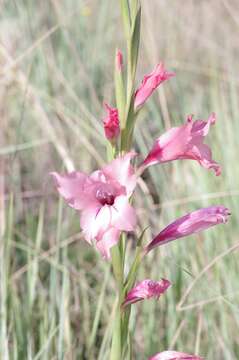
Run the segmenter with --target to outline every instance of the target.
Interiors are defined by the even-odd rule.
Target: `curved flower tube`
[[[171,284],[168,280],[164,279],[162,279],[159,281],[155,281],[148,279],[147,279],[140,282],[133,288],[129,291],[121,307],[125,307],[132,304],[145,299],[149,299],[153,297],[159,298],[168,288]]]
[[[135,94],[135,100],[134,104],[135,110],[142,106],[151,95],[156,88],[163,82],[176,75],[172,72],[168,72],[164,67],[163,63],[159,63],[152,72],[144,77],[142,82],[140,86],[137,90]]]
[[[148,252],[154,248],[174,240],[180,238],[205,230],[211,227],[222,223],[226,223],[230,214],[230,210],[222,206],[212,206],[207,208],[203,208],[187,214],[185,216],[181,217],[170,224],[159,233],[145,249],[146,252]]]
[[[81,172],[74,172],[62,175],[55,172],[51,173],[55,180],[57,188],[61,196],[65,199],[69,206],[81,212],[80,224],[85,238],[91,245],[95,240],[96,246],[102,255],[109,260],[110,256],[110,248],[118,242],[121,231],[134,231],[136,224],[136,214],[134,209],[129,203],[129,199],[136,185],[136,176],[133,168],[130,163],[135,154],[131,152],[114,160],[100,170],[94,172],[89,176]]]
[[[149,360],[203,360],[201,357],[180,352],[172,351],[166,351],[156,354],[148,359]]]
[[[143,169],[151,165],[168,162],[175,160],[189,159],[198,161],[200,165],[207,169],[213,169],[217,176],[221,174],[221,167],[212,158],[210,147],[203,143],[205,137],[208,133],[211,125],[215,124],[216,118],[213,112],[207,121],[199,120],[193,121],[192,116],[189,116],[186,123],[179,127],[172,128],[158,138],[154,143],[153,147],[141,165],[142,169]]]

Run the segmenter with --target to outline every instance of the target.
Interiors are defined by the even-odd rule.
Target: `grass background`
[[[48,175],[50,171],[76,168],[88,172],[105,162],[105,146],[101,120],[103,116],[102,101],[113,103],[113,67],[115,46],[120,47],[125,52],[118,2],[114,0],[88,1],[58,0],[10,0],[1,2],[0,41],[0,238],[0,359],[95,359],[102,360],[108,358],[115,288],[108,264],[81,239],[78,215],[59,200]],[[177,76],[162,86],[154,95],[140,115],[135,134],[135,148],[145,155],[156,135],[173,125],[182,123],[188,114],[192,113],[199,118],[205,118],[212,110],[217,113],[218,121],[207,140],[213,149],[214,158],[223,165],[223,173],[219,178],[189,160],[151,168],[140,183],[135,198],[138,215],[137,235],[148,224],[147,241],[163,227],[178,216],[197,208],[214,204],[223,204],[231,209],[232,216],[228,224],[166,246],[149,254],[140,273],[139,279],[167,277],[174,285],[160,301],[148,301],[134,306],[132,326],[135,359],[145,359],[150,355],[169,348],[200,354],[209,360],[239,359],[238,226],[239,173],[238,160],[238,85],[238,69],[239,4],[234,0],[202,1],[152,0],[142,2],[143,14],[141,47],[137,81],[159,61],[163,59],[167,68],[175,71]],[[129,248],[134,246],[135,239],[130,238]]]

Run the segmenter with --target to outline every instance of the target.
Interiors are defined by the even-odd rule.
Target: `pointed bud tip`
[[[116,51],[116,66],[118,71],[122,71],[123,65],[123,56],[122,52],[118,49]]]

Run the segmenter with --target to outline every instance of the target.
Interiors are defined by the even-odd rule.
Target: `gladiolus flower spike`
[[[209,132],[211,125],[215,125],[216,119],[214,112],[207,120],[193,120],[192,116],[188,117],[186,123],[180,126],[171,128],[158,138],[142,163],[137,170],[131,165],[131,160],[137,155],[133,152],[125,152],[132,148],[134,129],[138,112],[153,93],[161,84],[176,75],[165,69],[163,63],[158,63],[152,72],[144,76],[142,82],[135,92],[135,76],[137,68],[139,49],[141,22],[141,0],[128,1],[120,1],[127,46],[127,61],[123,66],[123,56],[121,51],[116,49],[114,70],[115,94],[115,108],[105,103],[106,115],[102,122],[106,139],[110,142],[107,147],[107,153],[109,158],[114,160],[89,175],[79,171],[62,174],[55,172],[50,173],[55,181],[58,192],[68,204],[80,214],[80,224],[84,238],[90,245],[94,245],[103,257],[111,260],[111,266],[115,281],[116,300],[113,312],[111,347],[109,356],[110,360],[122,359],[130,356],[133,350],[129,347],[130,311],[131,305],[146,299],[158,298],[165,293],[171,285],[170,281],[163,279],[157,281],[146,279],[135,284],[141,263],[144,259],[144,255],[153,249],[174,240],[200,232],[218,224],[226,223],[230,214],[229,210],[223,206],[212,206],[194,211],[179,218],[163,229],[147,246],[143,245],[144,231],[138,239],[132,263],[130,255],[126,254],[127,248],[126,237],[121,236],[122,232],[133,232],[136,228],[136,211],[131,204],[131,198],[136,186],[138,178],[148,166],[184,159],[196,160],[202,167],[213,170],[217,176],[221,174],[221,168],[217,162],[213,160],[210,147],[203,142]],[[167,350],[151,356],[148,360],[203,360],[198,356],[171,350]],[[128,260],[131,264],[127,276]]]

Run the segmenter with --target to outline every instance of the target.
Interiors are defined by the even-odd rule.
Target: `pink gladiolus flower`
[[[89,176],[81,172],[74,172],[63,175],[53,172],[52,174],[56,181],[56,184],[59,192],[69,205],[75,209],[81,211],[81,216],[80,223],[86,240],[91,244],[95,240],[96,246],[102,255],[106,258],[110,258],[110,248],[118,242],[121,231],[134,231],[136,224],[136,216],[134,208],[129,203],[129,199],[136,185],[136,176],[133,168],[130,163],[135,154],[131,152],[114,160],[100,170],[94,172]]]
[[[216,120],[214,112],[209,118],[208,121],[199,120],[193,121],[192,116],[188,116],[187,123],[179,127],[172,128],[156,140],[151,151],[149,153],[142,165],[142,169],[153,164],[163,163],[175,160],[186,159],[198,160],[199,164],[207,169],[213,169],[218,177],[221,172],[221,168],[212,158],[212,154],[210,149],[207,145],[203,143],[204,137],[208,134],[211,125],[213,125]]]
[[[110,107],[108,104],[105,104],[106,112],[107,110],[108,114],[103,121],[104,123],[104,129],[106,138],[110,141],[116,140],[119,135],[120,131],[119,120],[118,114],[118,110],[115,108]]]
[[[122,71],[123,65],[123,55],[121,51],[117,49],[116,56],[116,61],[117,69],[120,71]]]
[[[148,279],[147,279],[140,282],[133,288],[129,291],[127,295],[125,300],[122,305],[124,307],[145,299],[149,299],[153,297],[159,298],[168,288],[171,284],[168,280],[164,279],[162,279],[159,281],[155,281]]]
[[[164,67],[163,63],[159,63],[155,68],[152,73],[149,74],[145,76],[140,86],[136,92],[135,95],[135,102],[134,104],[135,110],[144,104],[146,101],[151,95],[156,88],[163,82],[169,79],[170,77],[175,76],[175,74],[167,71]]]
[[[207,229],[215,225],[222,223],[226,223],[230,214],[229,210],[223,206],[212,206],[207,208],[203,208],[190,213],[178,219],[170,224],[157,235],[153,240],[146,248],[146,252],[148,252],[154,248],[161,245],[165,244],[176,239],[191,235]]]
[[[203,360],[202,358],[195,355],[192,355],[180,352],[172,351],[166,351],[159,353],[149,358],[148,360]]]

